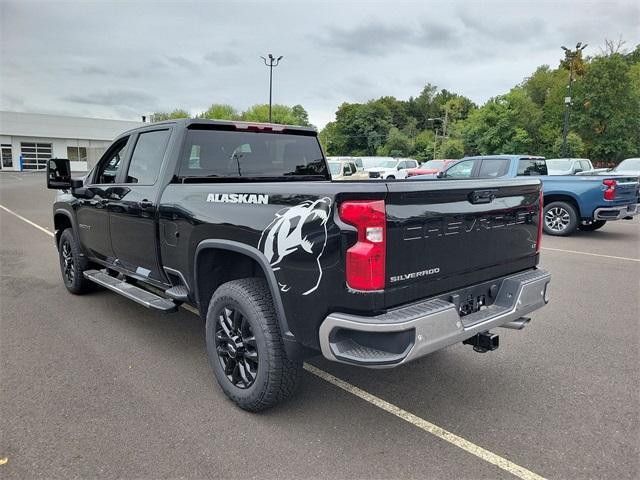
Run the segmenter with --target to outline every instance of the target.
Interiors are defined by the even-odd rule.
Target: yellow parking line
[[[556,251],[561,252],[577,254],[614,259],[630,261],[636,262],[640,262],[640,259],[625,257],[616,256],[586,252],[570,250],[554,248],[546,247],[542,247],[542,250]]]
[[[524,480],[545,480],[543,477],[469,441],[430,422],[363,390],[312,365],[305,363],[303,368],[312,374],[373,405],[457,447]],[[53,237],[53,233],[5,207],[0,205],[2,209],[49,235]],[[182,305],[185,309],[194,314],[199,314],[196,309],[188,305]]]

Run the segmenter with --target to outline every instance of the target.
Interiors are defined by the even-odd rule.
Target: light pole
[[[587,43],[583,46],[581,42],[577,42],[575,51],[573,51],[564,46],[560,47],[565,51],[565,58],[569,61],[570,73],[567,96],[564,99],[565,106],[564,117],[563,133],[562,152],[561,156],[566,158],[567,152],[567,142],[572,96],[573,72],[574,60],[580,53],[583,50],[587,47]]]
[[[278,65],[283,57],[284,56],[280,56],[276,59],[270,52],[267,58],[261,56],[266,66],[268,66],[270,70],[269,83],[269,123],[273,122],[272,121],[272,72],[274,67],[278,66]]]
[[[438,131],[435,125],[435,121],[438,120],[443,123],[443,131],[442,138],[446,140],[446,133],[448,121],[448,108],[445,108],[445,118],[439,117],[431,118],[427,118],[427,121],[430,121],[434,123],[435,137],[434,142],[434,147],[433,158],[435,161],[436,157],[437,149]]]

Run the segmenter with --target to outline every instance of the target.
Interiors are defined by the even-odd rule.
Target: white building
[[[19,170],[22,163],[22,170],[44,169],[49,158],[69,158],[73,171],[84,171],[94,165],[114,138],[123,132],[141,125],[141,122],[64,116],[0,111],[0,147],[1,151],[0,170]]]

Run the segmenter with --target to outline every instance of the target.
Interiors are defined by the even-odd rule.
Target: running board
[[[173,301],[154,294],[148,291],[97,270],[88,270],[84,272],[84,277],[93,282],[117,293],[131,300],[148,308],[158,310],[167,313],[177,311],[177,306]]]

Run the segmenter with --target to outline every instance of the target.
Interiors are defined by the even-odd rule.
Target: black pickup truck
[[[206,343],[211,367],[223,391],[242,408],[255,412],[289,397],[298,382],[304,359],[320,353],[329,360],[368,367],[393,367],[462,341],[481,353],[498,347],[498,336],[488,331],[494,327],[523,328],[529,320],[527,315],[547,303],[548,273],[538,268],[541,232],[541,184],[537,178],[428,181],[332,181],[315,130],[301,127],[202,120],[180,120],[150,124],[125,133],[116,139],[92,171],[82,179],[71,179],[68,159],[51,159],[47,171],[47,187],[60,190],[53,208],[56,241],[64,284],[71,293],[82,294],[99,284],[149,308],[170,313],[183,303],[195,307],[206,322]]]

